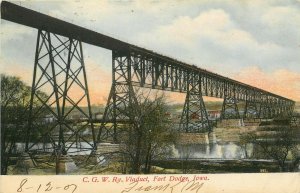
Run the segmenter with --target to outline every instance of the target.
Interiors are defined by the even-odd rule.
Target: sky
[[[99,0],[89,1],[78,0],[72,1],[28,1],[13,1],[14,3],[81,26],[157,52],[234,79],[250,85],[255,86],[296,101],[300,101],[300,0],[276,0],[272,1],[266,0],[186,0],[144,1],[138,0],[126,1],[122,0],[106,1]],[[7,21],[1,19],[1,73],[18,76],[31,86],[37,30]],[[83,43],[83,48],[91,100],[92,104],[105,104],[111,85],[111,51]],[[170,100],[180,103],[184,103],[184,94],[169,93]]]

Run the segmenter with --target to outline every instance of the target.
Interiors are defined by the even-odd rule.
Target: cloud
[[[183,61],[196,64],[200,67],[208,69],[224,75],[229,76],[240,71],[243,67],[252,66],[253,63],[265,70],[270,71],[277,68],[285,68],[300,72],[300,67],[296,61],[300,61],[300,27],[291,24],[281,25],[289,18],[293,18],[300,23],[298,13],[295,8],[285,7],[273,7],[268,4],[263,4],[265,11],[261,8],[257,11],[262,18],[256,18],[252,19],[251,14],[240,6],[235,10],[230,12],[228,7],[208,9],[200,12],[195,16],[186,15],[178,17],[168,24],[158,26],[150,31],[142,33],[138,36],[140,44],[148,45],[151,49],[156,49],[160,52]],[[271,25],[266,22],[277,21]],[[245,14],[241,13],[241,10],[245,10]],[[248,22],[250,26],[245,26]],[[243,20],[238,19],[245,17]]]
[[[195,46],[196,41],[195,40],[203,38],[216,39],[225,41],[224,37],[223,32],[227,31],[232,24],[230,20],[229,15],[222,10],[218,9],[213,9],[206,12],[201,13],[201,14],[194,18],[186,16],[181,17],[173,21],[171,25],[163,26],[156,30],[157,36],[168,37],[173,38],[171,39],[179,44],[189,46]],[[169,41],[166,38],[165,41]]]
[[[300,20],[300,15],[299,10],[296,9],[292,7],[284,6],[278,6],[270,8],[267,12],[266,12],[263,14],[262,21],[272,27],[274,26],[278,27],[276,26],[284,27],[292,24],[299,28],[300,24],[300,23],[296,22]],[[289,18],[293,18],[292,20]]]
[[[1,24],[1,44],[8,44],[11,39],[12,41],[12,39],[20,41],[23,40],[23,39],[25,35],[28,35],[33,32],[32,31],[27,29],[29,28],[21,25],[16,25],[7,21],[2,21],[4,20],[0,21],[5,24]]]

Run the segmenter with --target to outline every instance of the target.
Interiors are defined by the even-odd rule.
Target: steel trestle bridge
[[[13,22],[38,29],[31,97],[31,102],[26,141],[26,152],[29,152],[34,145],[44,140],[51,141],[54,149],[64,154],[71,148],[74,142],[79,139],[89,144],[86,149],[95,150],[99,142],[111,139],[118,143],[118,132],[123,123],[119,120],[129,119],[124,112],[126,106],[136,101],[136,95],[134,87],[142,87],[183,93],[187,93],[179,128],[181,132],[196,132],[211,131],[212,127],[203,100],[203,96],[220,98],[224,100],[221,113],[221,119],[259,118],[270,119],[280,116],[290,116],[293,111],[295,102],[291,100],[266,91],[214,73],[160,54],[119,40],[29,9],[4,1],[1,5],[1,18]],[[104,48],[112,51],[112,85],[101,125],[97,134],[94,130],[87,80],[82,48],[82,42]],[[75,110],[85,117],[86,122],[74,125],[69,118]],[[35,120],[49,114],[55,119],[40,131],[41,123]],[[83,93],[80,97],[74,98],[70,93],[75,88]],[[88,113],[84,112],[79,103],[85,100],[88,107]],[[48,97],[43,97],[40,90],[47,89],[52,91]],[[243,114],[239,114],[238,102],[245,103]],[[34,130],[40,133],[40,138],[33,143]],[[84,135],[82,131],[87,128],[91,129],[91,136]],[[59,134],[57,141],[53,136],[53,133]],[[197,115],[197,121],[192,120],[192,115]],[[39,101],[40,106],[35,106],[35,101]]]

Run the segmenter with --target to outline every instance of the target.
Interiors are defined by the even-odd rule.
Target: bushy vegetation
[[[172,128],[172,123],[168,120],[167,109],[167,105],[165,101],[165,97],[163,95],[157,96],[152,100],[149,98],[144,98],[142,94],[136,97],[135,102],[132,102],[124,111],[125,115],[129,117],[131,124],[125,129],[126,133],[121,141],[124,145],[123,152],[129,162],[128,169],[129,173],[133,173],[138,174],[142,172],[145,173],[150,173],[151,168],[152,164],[152,160],[156,159],[160,159],[168,156],[172,153],[171,146],[175,143],[177,136],[176,132]]]
[[[29,113],[29,108],[31,96],[31,87],[27,85],[18,77],[1,74],[1,173],[6,175],[7,171],[7,167],[9,164],[9,158],[13,151],[17,142],[24,142],[25,140],[27,126]],[[48,97],[45,93],[38,91],[41,97]],[[39,105],[39,101],[35,100],[33,102],[33,107]]]

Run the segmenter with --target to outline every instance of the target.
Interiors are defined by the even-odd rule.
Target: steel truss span
[[[37,29],[43,32],[66,37],[75,42],[83,42],[107,49],[112,51],[112,55],[113,81],[102,124],[97,138],[99,142],[103,138],[111,138],[115,141],[117,141],[118,124],[123,121],[127,122],[128,118],[123,112],[130,103],[135,101],[134,87],[142,87],[177,92],[186,93],[186,98],[179,129],[186,132],[194,132],[211,131],[211,124],[209,121],[203,100],[203,96],[222,98],[223,102],[221,118],[226,119],[251,118],[272,118],[285,115],[290,116],[293,110],[295,102],[291,100],[269,92],[234,80],[177,60],[105,35],[40,13],[5,1],[1,2],[1,18],[10,21]],[[51,74],[47,74],[48,82],[53,87],[56,100],[53,104],[57,105],[57,110],[62,104],[58,102],[63,97],[70,102],[72,98],[67,98],[64,93],[67,90],[58,91],[62,88],[55,81],[56,73]],[[238,102],[244,102],[245,106],[243,114],[239,114]],[[64,119],[63,112],[52,113],[59,119]],[[71,74],[66,77],[65,84],[69,81],[73,81],[74,75]],[[82,86],[87,94],[87,83]],[[54,63],[53,70],[61,68]],[[70,103],[76,108],[80,109],[76,103]],[[33,81],[33,88],[37,89],[37,84]],[[89,113],[86,120],[90,120],[91,115]],[[198,119],[196,122],[192,120],[192,116]],[[62,138],[59,144],[64,144]],[[88,95],[84,96],[89,100]],[[31,96],[34,97],[35,93]]]

